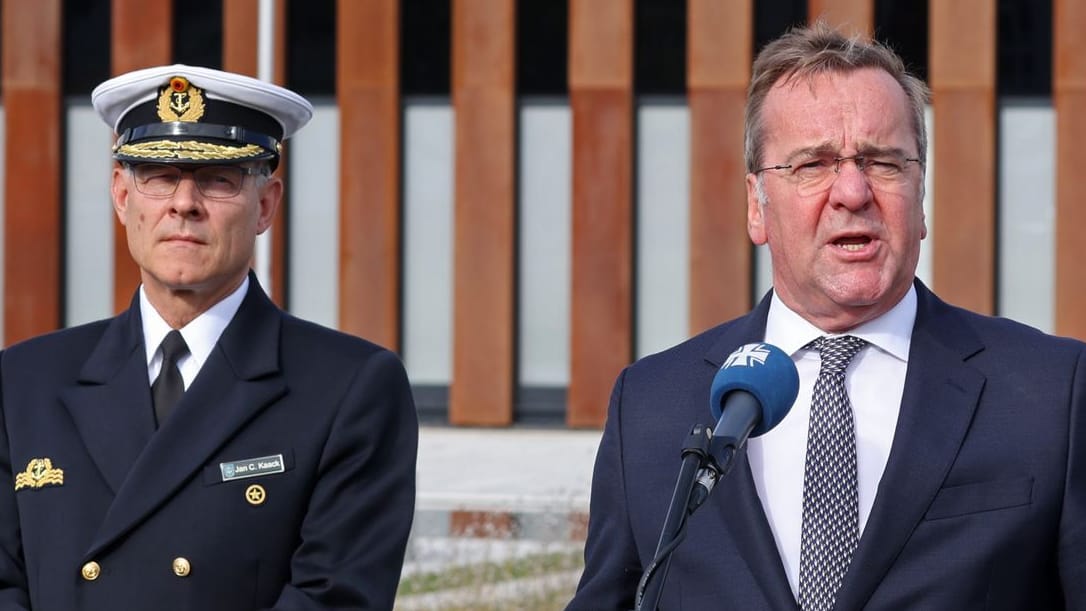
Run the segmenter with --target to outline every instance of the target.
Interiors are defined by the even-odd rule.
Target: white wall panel
[[[4,234],[2,227],[5,212],[4,205],[5,207],[4,194],[6,189],[0,187],[0,297],[3,293],[4,279]],[[6,164],[5,159],[6,146],[5,143],[5,130],[4,109],[0,105],[0,185],[4,185]],[[4,317],[0,311],[0,340],[4,338]],[[0,346],[5,345],[3,341],[0,342]]]
[[[339,125],[337,108],[331,103],[314,100],[316,108],[312,121],[287,142],[289,173],[286,179],[289,198],[287,214],[289,218],[288,245],[288,303],[290,311],[297,316],[331,327],[338,327],[339,195]]]
[[[105,318],[113,315],[114,251],[113,242],[115,219],[110,196],[110,187],[113,163],[110,155],[113,131],[95,113],[89,101],[68,105],[65,144],[66,163],[65,224],[65,263],[67,270],[65,281],[65,323],[70,326]]]
[[[1004,104],[999,115],[1000,152],[999,169],[998,313],[1050,332],[1054,329],[1055,248],[1055,113],[1047,101],[1042,105],[1025,103]]]
[[[689,327],[689,151],[690,147],[688,107],[681,99],[642,99],[637,107],[636,222],[636,322],[635,349],[638,357],[660,351],[687,338]]]
[[[445,385],[451,381],[452,316],[453,162],[453,112],[447,100],[408,99],[405,105],[403,122],[404,136],[404,269],[403,358],[413,384]]]
[[[526,386],[567,386],[569,381],[571,262],[571,115],[567,100],[536,100],[525,100],[520,106],[519,144],[519,242],[518,246],[519,334],[519,383]]]
[[[933,266],[932,253],[933,237],[935,229],[933,225],[934,215],[934,181],[935,168],[930,164],[934,158],[934,152],[935,148],[933,124],[934,114],[930,105],[925,111],[928,141],[928,153],[925,168],[925,191],[924,206],[927,231],[927,236],[921,243],[921,249],[917,267],[916,276],[930,288],[932,287]]]

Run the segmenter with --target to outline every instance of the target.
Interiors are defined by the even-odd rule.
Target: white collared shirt
[[[790,412],[778,426],[764,435],[748,440],[748,454],[755,485],[773,533],[793,593],[798,596],[799,582],[803,484],[807,436],[813,390],[820,368],[818,351],[802,349],[811,341],[826,334],[791,310],[774,293],[768,314],[765,340],[791,355],[798,368],[800,380],[798,397]],[[857,447],[859,526],[861,537],[872,508],[878,485],[886,465],[895,432],[905,380],[911,336],[917,308],[916,292],[913,286],[901,301],[885,314],[848,332],[869,342],[854,358],[846,371],[846,389],[853,408]]]
[[[240,307],[249,286],[249,280],[247,275],[240,286],[234,291],[179,330],[189,349],[190,353],[179,360],[178,366],[187,390],[208,358],[219,338]],[[155,309],[148,299],[142,284],[139,289],[139,300],[148,368],[148,378],[152,384],[157,377],[162,363],[161,342],[172,329]]]

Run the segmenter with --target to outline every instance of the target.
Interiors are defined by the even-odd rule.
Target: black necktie
[[[812,399],[804,479],[799,600],[802,611],[827,611],[833,607],[837,591],[843,580],[858,542],[858,503],[856,449],[852,408],[845,389],[845,371],[853,357],[867,342],[853,335],[833,337],[821,337],[806,347],[820,350],[821,364]]]
[[[172,409],[184,392],[184,383],[178,367],[178,360],[190,352],[179,330],[171,330],[161,343],[163,358],[160,373],[152,385],[152,397],[157,424],[161,426],[165,421]]]

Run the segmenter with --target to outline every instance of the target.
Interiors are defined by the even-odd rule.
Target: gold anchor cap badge
[[[195,122],[202,118],[205,110],[203,96],[200,89],[190,84],[186,78],[179,76],[175,76],[170,81],[168,85],[162,89],[158,98],[157,115],[164,122]]]
[[[34,458],[29,461],[25,471],[16,475],[14,489],[18,490],[25,487],[32,488],[40,488],[47,485],[63,485],[64,474],[62,469],[53,467],[50,458]]]

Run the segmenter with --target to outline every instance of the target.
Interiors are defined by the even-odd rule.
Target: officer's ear
[[[115,212],[121,224],[125,226],[129,191],[131,187],[129,180],[130,174],[126,166],[122,164],[116,164],[113,170],[110,190],[112,203]]]
[[[281,178],[277,174],[272,174],[262,179],[263,183],[258,188],[259,199],[258,204],[259,208],[257,224],[257,234],[262,234],[271,226],[282,197],[284,186]]]

